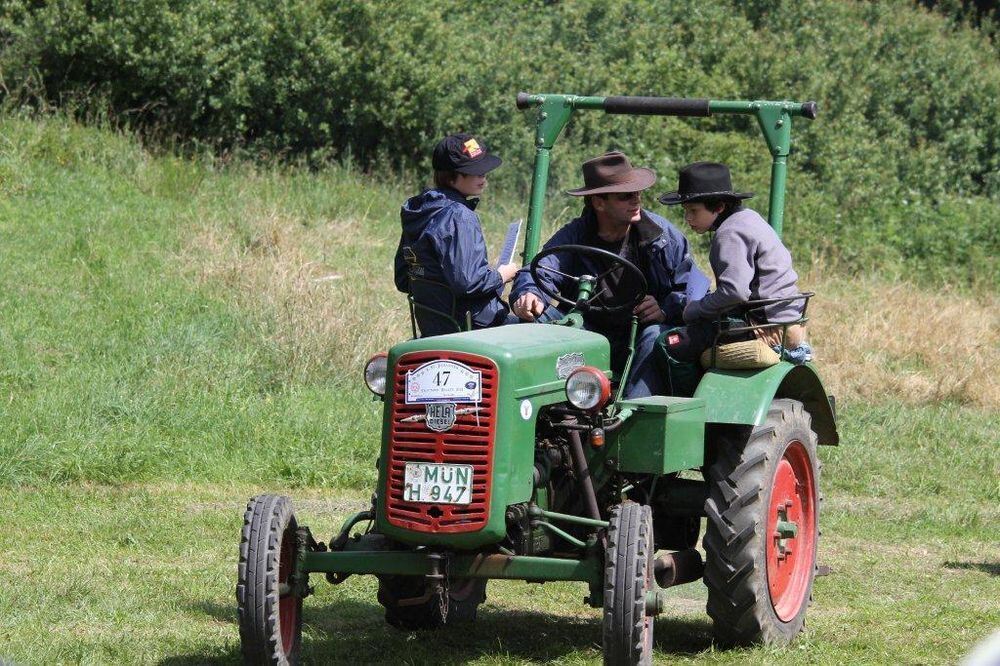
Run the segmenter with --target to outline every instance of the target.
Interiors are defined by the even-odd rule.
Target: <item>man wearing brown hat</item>
[[[682,314],[687,301],[703,298],[709,286],[708,278],[694,265],[685,236],[665,219],[641,207],[641,193],[656,183],[656,174],[650,169],[634,168],[622,152],[612,151],[583,164],[584,187],[566,191],[569,195],[584,197],[584,208],[581,215],[564,226],[545,244],[544,249],[567,245],[583,245],[608,251],[632,263],[642,272],[647,284],[646,292],[631,312],[639,321],[634,360],[626,384],[625,397],[640,397],[664,393],[667,385],[653,353],[657,336],[668,328],[682,323]],[[612,261],[567,251],[551,254],[539,262],[546,270],[537,271],[549,290],[575,300],[577,283],[559,274],[569,276],[591,275],[601,276],[594,304],[614,307],[635,292],[637,286],[627,270],[613,270]],[[611,366],[616,376],[620,376],[627,358],[632,318],[619,312],[606,313],[588,311],[583,313],[585,327],[608,337],[611,347]],[[526,269],[521,270],[515,279],[510,296],[513,312],[523,321],[545,321],[560,316]]]

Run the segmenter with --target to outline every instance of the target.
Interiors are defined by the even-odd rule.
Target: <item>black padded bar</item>
[[[604,99],[604,108],[607,113],[647,115],[695,116],[710,116],[709,100],[703,99],[627,96],[611,96]]]
[[[809,101],[802,104],[802,114],[805,118],[810,119],[816,119],[818,110],[816,101]]]
[[[518,92],[516,96],[516,108],[521,110],[529,108],[531,106],[529,102],[531,95],[526,92]]]

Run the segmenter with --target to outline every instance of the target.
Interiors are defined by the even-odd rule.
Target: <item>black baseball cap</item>
[[[433,168],[438,171],[451,171],[471,175],[483,175],[500,166],[502,162],[498,156],[488,153],[485,143],[470,134],[458,133],[446,137],[437,144],[433,152],[432,161]]]

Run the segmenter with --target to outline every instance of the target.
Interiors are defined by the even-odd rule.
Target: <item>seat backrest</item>
[[[414,338],[466,331],[471,330],[471,312],[458,313],[455,296],[446,284],[410,274],[408,300],[410,311],[412,333]],[[440,306],[442,302],[450,303],[450,308],[446,311],[434,306]],[[459,322],[460,314],[464,314],[464,327]]]

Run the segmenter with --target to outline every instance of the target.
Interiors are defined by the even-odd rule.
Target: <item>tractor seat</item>
[[[712,368],[736,370],[763,369],[777,364],[782,358],[798,363],[811,359],[811,350],[806,342],[806,309],[813,292],[807,292],[789,297],[748,301],[740,307],[739,314],[749,325],[724,327],[721,319],[717,324],[715,343],[703,352],[700,358],[701,366],[706,369]],[[765,306],[803,300],[801,315],[795,319],[779,322],[753,323],[764,319]],[[759,338],[719,344],[724,335],[755,335],[759,333],[777,334],[776,348]]]
[[[470,312],[459,313],[454,295],[446,284],[411,274],[409,276],[409,285],[408,300],[413,338],[421,338],[472,330],[471,316]],[[451,303],[447,310],[441,309],[442,303]],[[461,314],[464,314],[464,327],[459,323]]]

